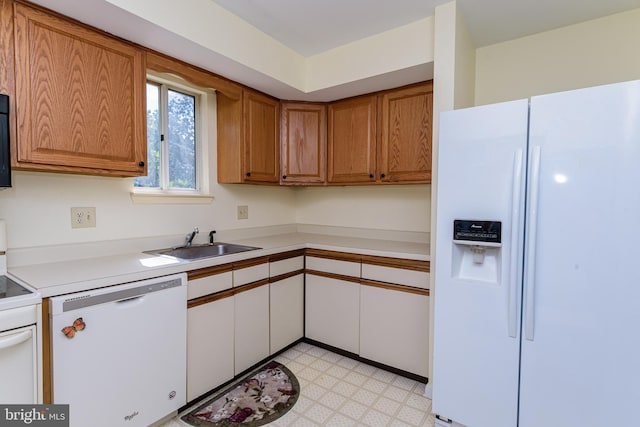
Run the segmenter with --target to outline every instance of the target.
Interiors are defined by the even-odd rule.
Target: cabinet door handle
[[[26,341],[32,337],[32,330],[26,330],[21,332],[7,337],[0,340],[0,349],[4,349],[12,347]]]
[[[246,172],[246,176],[249,177],[251,176],[251,173],[250,172]]]
[[[283,175],[282,177],[283,179],[287,179],[287,175]]]
[[[138,164],[139,167],[143,167],[145,166],[145,162],[143,161],[139,161]]]
[[[381,180],[383,177],[384,179],[386,175],[384,174],[386,173],[382,173],[380,176]]]
[[[374,178],[374,174],[369,174],[369,178]]]

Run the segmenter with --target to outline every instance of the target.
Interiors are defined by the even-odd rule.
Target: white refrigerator
[[[433,410],[438,416],[437,425],[480,427],[591,427],[640,425],[640,294],[640,80],[540,96],[516,101],[442,113],[439,153],[435,279]]]

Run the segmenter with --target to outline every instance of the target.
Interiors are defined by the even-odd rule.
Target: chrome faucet
[[[193,231],[189,234],[186,235],[184,247],[189,247],[193,244],[192,243],[197,233],[198,235],[199,231],[198,227],[195,227]]]

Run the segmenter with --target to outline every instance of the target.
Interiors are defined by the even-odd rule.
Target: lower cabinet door
[[[236,375],[269,356],[270,329],[269,324],[269,286],[266,282],[264,285],[245,291],[241,291],[234,296],[235,302],[235,371]]]
[[[356,354],[359,354],[359,313],[360,287],[359,283],[310,274],[306,274],[306,284],[305,333],[306,337]]]
[[[371,286],[362,285],[360,292],[360,356],[378,362],[416,374],[427,377],[428,373],[429,321],[429,296]]]
[[[290,344],[303,337],[304,296],[304,275],[300,274],[270,284],[270,353],[273,354]]]
[[[188,333],[187,338],[187,400],[190,401],[220,385],[234,377],[234,298],[231,296],[226,298],[189,308],[187,314]]]

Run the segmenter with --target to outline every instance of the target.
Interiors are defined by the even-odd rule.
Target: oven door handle
[[[15,346],[24,342],[28,340],[32,337],[32,330],[26,330],[0,339],[0,350],[9,348]]]

